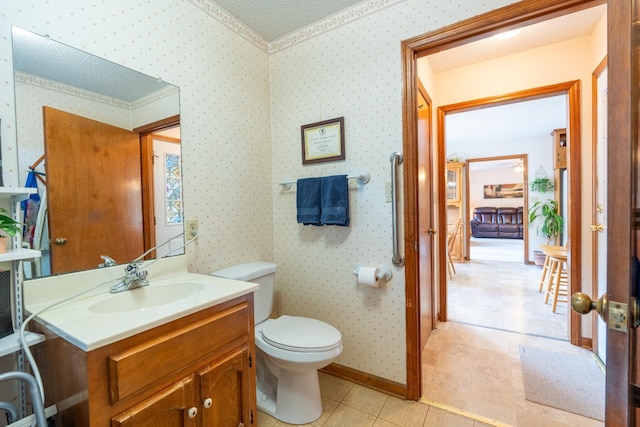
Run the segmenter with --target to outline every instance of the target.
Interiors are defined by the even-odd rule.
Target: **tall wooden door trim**
[[[568,167],[569,172],[568,213],[567,224],[569,257],[568,262],[571,293],[581,292],[581,218],[580,214],[581,188],[581,156],[580,81],[570,81],[501,95],[473,100],[438,107],[437,163],[436,168],[438,176],[444,176],[446,172],[445,149],[445,118],[448,113],[464,111],[500,105],[562,94],[567,95],[568,105],[568,148],[569,152]],[[439,316],[442,321],[447,321],[447,279],[446,274],[439,274]],[[582,345],[581,322],[581,316],[571,310],[569,321],[570,328],[569,337],[572,344]],[[439,229],[445,229],[447,224],[446,207],[442,202],[439,206]],[[444,200],[446,192],[446,184],[443,180],[439,180],[438,187],[439,200]],[[440,253],[445,253],[446,236],[441,235],[438,242]],[[446,257],[438,257],[438,265],[441,272],[446,271]]]
[[[420,308],[417,304],[417,258],[415,248],[418,231],[416,218],[418,206],[417,182],[418,178],[417,163],[417,144],[415,107],[417,100],[417,81],[416,62],[417,58],[451,48],[510,29],[517,28],[605,3],[607,0],[524,0],[465,20],[404,41],[401,45],[403,76],[403,119],[404,183],[405,276],[407,372],[407,399],[416,400],[420,397],[421,368],[418,323]],[[445,248],[439,247],[440,252]]]

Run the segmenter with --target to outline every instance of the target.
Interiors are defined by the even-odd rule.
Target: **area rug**
[[[519,349],[523,376],[525,399],[531,401],[598,420],[604,421],[605,391],[605,376],[595,358],[564,353],[559,353],[521,345]]]

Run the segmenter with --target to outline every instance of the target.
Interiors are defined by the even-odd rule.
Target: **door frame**
[[[568,275],[570,286],[570,294],[581,291],[581,218],[580,214],[581,208],[581,110],[580,105],[581,85],[579,80],[575,80],[511,93],[442,106],[438,108],[438,127],[436,169],[438,176],[445,176],[446,171],[445,118],[447,114],[538,99],[552,96],[563,95],[567,96],[567,130],[568,170],[569,176],[567,218]],[[571,310],[568,321],[569,329],[568,333],[570,342],[575,345],[584,346],[581,330],[581,316]],[[447,321],[448,314],[447,299],[447,274],[438,274],[439,282],[438,298],[439,304],[439,321]],[[437,207],[439,214],[439,228],[443,230],[447,228],[446,206],[440,202]],[[438,180],[439,200],[443,200],[446,193],[446,183],[442,180]],[[446,249],[446,239],[442,235],[438,242],[438,253],[443,254]],[[446,271],[446,258],[439,255],[437,264],[440,272]],[[525,218],[524,225],[525,241],[528,242],[528,218]]]
[[[415,108],[417,101],[417,69],[416,60],[420,57],[458,46],[502,32],[567,14],[606,3],[606,0],[524,0],[517,3],[494,10],[401,42],[403,90],[402,101],[404,168],[404,196],[405,258],[406,360],[407,376],[406,398],[417,401],[421,394],[421,353],[419,347],[419,315],[417,250],[419,233],[416,217],[418,212],[418,149],[416,133],[417,120]],[[579,246],[575,246],[573,252],[579,254]],[[440,246],[440,253],[444,253],[444,247]],[[573,241],[572,245],[578,245],[579,241]]]
[[[490,162],[501,160],[520,160],[524,168],[522,172],[523,184],[524,188],[528,188],[528,154],[523,153],[521,154],[515,154],[500,156],[493,156],[481,158],[472,158],[466,159],[466,172],[465,177],[466,183],[465,188],[469,189],[470,181],[470,174],[471,164],[475,163]],[[465,195],[465,204],[466,208],[463,214],[465,228],[464,239],[465,241],[464,260],[471,260],[471,251],[470,244],[471,240],[470,219],[470,198],[468,190]],[[528,217],[524,212],[528,212],[528,193],[526,190],[523,195],[523,245],[524,249],[523,260],[524,265],[529,263],[529,258],[528,254],[529,244],[527,221]]]

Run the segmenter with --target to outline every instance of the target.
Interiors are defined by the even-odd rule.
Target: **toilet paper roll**
[[[358,284],[364,285],[372,287],[380,287],[380,281],[378,278],[379,274],[379,269],[374,267],[366,267],[364,266],[359,268],[358,275]]]

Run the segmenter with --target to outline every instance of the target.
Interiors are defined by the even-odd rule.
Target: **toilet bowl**
[[[277,419],[290,424],[307,424],[319,418],[323,412],[317,371],[333,362],[341,353],[343,349],[340,332],[332,326],[320,320],[304,317],[284,315],[276,319],[268,318],[271,313],[274,291],[276,265],[271,263],[255,262],[231,267],[210,273],[216,276],[257,283],[261,286],[254,296],[256,357],[257,387],[257,405],[259,409]]]

